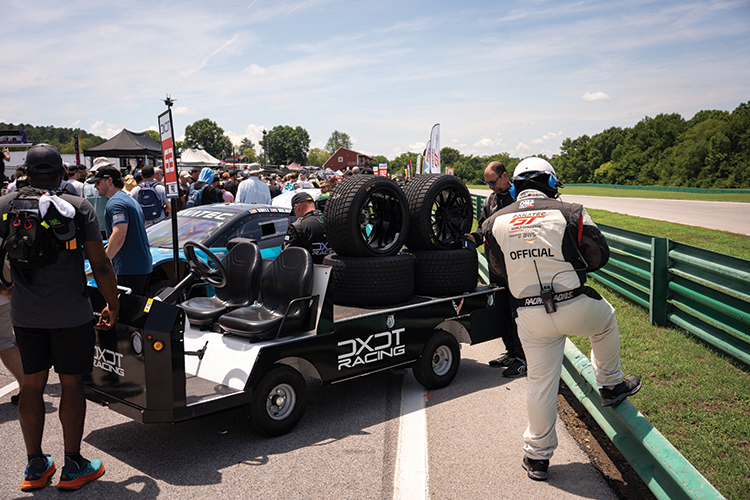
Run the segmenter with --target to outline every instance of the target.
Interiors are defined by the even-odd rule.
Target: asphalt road
[[[561,198],[565,201],[579,203],[587,208],[607,210],[611,212],[689,225],[709,228],[741,234],[750,235],[750,203],[679,200],[645,199],[641,198],[612,198],[604,197],[564,195],[564,188],[561,192]],[[489,195],[490,190],[472,189],[471,193],[485,196]]]
[[[554,457],[548,483],[531,481],[519,464],[522,458],[522,434],[526,426],[525,403],[526,378],[507,379],[485,363],[503,351],[501,340],[473,346],[462,345],[462,365],[452,385],[426,394],[418,389],[419,403],[424,402],[424,427],[418,436],[405,436],[399,444],[402,407],[402,383],[413,383],[412,375],[404,370],[373,375],[331,386],[313,387],[305,415],[299,426],[288,435],[272,439],[262,438],[249,429],[242,411],[236,410],[177,424],[140,424],[89,402],[82,452],[88,458],[102,458],[107,474],[79,491],[64,495],[68,498],[150,499],[155,498],[206,499],[253,498],[276,499],[389,499],[400,498],[464,499],[528,498],[541,499],[616,499],[605,481],[558,420],[560,445]],[[0,498],[60,498],[54,486],[59,478],[59,471],[46,489],[23,494],[19,488],[26,459],[15,407],[8,402],[14,390],[0,397],[0,452],[4,457],[0,485]],[[57,417],[60,389],[54,373],[45,398],[48,412],[43,449],[59,461],[63,455],[61,430]],[[409,452],[426,455],[426,481],[407,484],[418,496],[398,496],[396,465],[399,455]],[[13,381],[0,364],[0,389]]]

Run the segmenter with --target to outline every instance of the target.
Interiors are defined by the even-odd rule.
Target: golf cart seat
[[[194,297],[178,305],[185,311],[191,325],[201,328],[210,327],[223,314],[233,309],[253,304],[258,295],[262,264],[260,251],[255,244],[248,242],[240,242],[233,247],[221,261],[226,270],[227,278],[226,286],[216,288],[214,297]]]
[[[219,317],[218,322],[223,331],[255,341],[266,340],[304,329],[309,321],[313,300],[311,296],[313,285],[313,265],[311,255],[306,249],[299,247],[288,247],[281,252],[271,264],[263,271],[260,287],[260,306],[242,307],[231,311]]]

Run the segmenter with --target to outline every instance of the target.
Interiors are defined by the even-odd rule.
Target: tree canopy
[[[741,104],[732,112],[713,110],[700,111],[688,121],[675,113],[646,117],[631,128],[613,127],[591,137],[584,135],[574,139],[567,138],[563,141],[560,154],[552,157],[551,162],[562,181],[570,183],[590,183],[697,187],[710,188],[750,188],[750,102]]]
[[[75,153],[74,137],[77,134],[79,138],[80,151],[94,147],[107,141],[103,138],[80,129],[76,129],[50,126],[37,126],[21,123],[17,124],[0,122],[0,130],[26,130],[27,141],[31,143],[46,143],[56,147],[63,154],[71,154]]]
[[[183,144],[185,148],[198,149],[202,149],[218,159],[233,153],[233,145],[229,137],[224,134],[224,130],[213,121],[207,118],[205,118],[185,127],[185,137]]]
[[[316,166],[321,167],[329,159],[331,155],[326,151],[322,149],[318,148],[311,148],[307,156],[307,165],[312,166]]]
[[[352,142],[350,136],[346,133],[335,130],[330,137],[327,142],[325,147],[325,151],[328,152],[329,156],[332,155],[341,147],[348,149],[352,149]]]
[[[301,165],[305,165],[307,161],[307,156],[310,150],[310,140],[308,132],[300,126],[295,127],[279,125],[268,131],[267,137],[269,144],[269,163],[280,165],[295,162]]]

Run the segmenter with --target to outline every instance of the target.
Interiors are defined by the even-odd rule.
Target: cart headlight
[[[131,347],[133,351],[136,355],[141,355],[143,348],[143,339],[140,333],[136,332],[131,335]]]

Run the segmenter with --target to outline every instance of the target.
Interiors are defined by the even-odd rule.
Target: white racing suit
[[[540,191],[528,189],[522,192],[516,202],[499,211],[484,223],[485,242],[493,254],[491,265],[497,266],[496,272],[507,275],[508,286],[518,313],[517,326],[528,364],[527,410],[529,423],[524,436],[524,452],[530,459],[545,460],[551,457],[558,443],[555,429],[557,398],[565,341],[568,334],[590,337],[592,349],[591,359],[598,384],[602,386],[616,385],[625,378],[620,366],[618,331],[613,307],[594,290],[584,285],[587,271],[600,269],[609,259],[609,249],[604,237],[581,205],[550,198]],[[554,312],[547,312],[541,290],[552,287],[552,293],[544,296],[549,300],[552,295]]]

